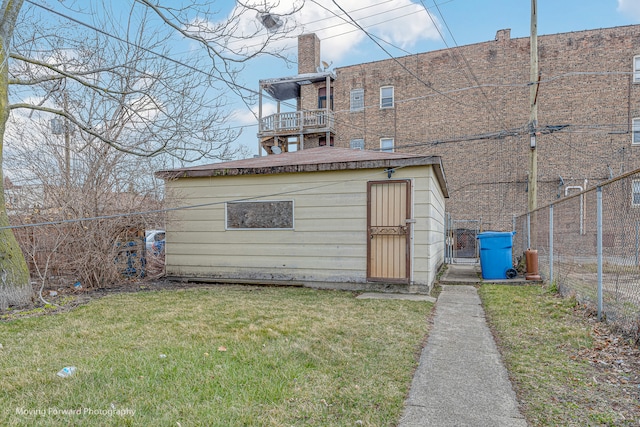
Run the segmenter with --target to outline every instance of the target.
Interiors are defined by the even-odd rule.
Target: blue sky
[[[509,28],[513,38],[529,36],[531,0],[243,0],[243,3],[252,3],[259,7],[276,4],[274,12],[283,14],[299,7],[295,14],[286,16],[273,49],[283,49],[291,61],[288,65],[283,61],[266,55],[250,60],[236,82],[257,92],[259,79],[296,75],[297,35],[314,31],[321,40],[321,58],[334,68],[406,55],[493,40],[498,30]],[[640,24],[640,0],[538,0],[538,33],[542,35],[635,24]],[[248,148],[249,155],[258,154],[256,104],[250,109],[229,91],[229,109],[233,118],[227,125],[242,130],[242,134],[236,143]],[[113,0],[106,9],[102,1],[87,2],[46,0],[48,6],[70,13],[63,5],[68,3],[88,10],[75,16],[79,21],[90,23],[94,14],[117,15],[117,19],[127,22],[131,0]],[[233,0],[210,0],[212,14],[192,18],[207,21],[214,25],[223,24],[239,3]],[[184,45],[184,39],[176,32],[176,45],[173,50],[174,59],[188,63],[193,59],[193,50],[199,46]],[[266,34],[257,20],[255,10],[242,15],[237,28],[245,33],[257,28]],[[266,99],[262,109],[266,113],[275,112],[275,104]],[[352,20],[377,39],[384,49],[372,42],[362,29],[356,28]],[[173,5],[192,0],[161,0],[160,4]],[[259,40],[245,40],[247,46],[259,45]]]
[[[529,37],[531,0],[438,0],[438,6],[431,0],[336,0],[341,7],[366,30],[378,38],[388,52],[395,56],[441,49],[493,40],[498,30],[510,28],[512,38]],[[335,68],[365,62],[388,59],[390,55],[374,43],[360,30],[347,22],[349,18],[330,0],[306,0],[303,8],[294,16],[287,17],[286,25],[297,28],[285,42],[294,60],[297,47],[295,35],[304,32],[315,32],[321,40],[321,58]],[[538,0],[538,34],[542,35],[635,24],[640,23],[640,0]],[[287,76],[296,74],[296,66],[288,67],[280,61],[265,58],[254,63],[245,70],[241,79],[247,87],[258,89],[258,79]],[[244,106],[239,106],[235,115],[237,125],[244,125],[243,134],[239,141],[257,154],[256,126],[253,114]],[[277,10],[288,10],[294,2],[290,0],[281,0]],[[429,9],[430,17],[424,10]],[[434,24],[441,30],[436,30]]]

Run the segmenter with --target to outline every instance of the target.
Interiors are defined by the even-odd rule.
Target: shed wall
[[[195,208],[171,212],[167,226],[166,271],[168,276],[214,279],[224,281],[250,281],[283,282],[307,285],[322,283],[366,284],[367,236],[366,212],[367,206],[367,181],[386,179],[388,174],[382,170],[365,169],[361,170],[203,178],[184,178],[167,182],[167,193],[173,206],[208,205]],[[414,202],[414,286],[430,287],[437,269],[444,261],[444,198],[431,166],[398,169],[391,179],[412,179]],[[294,200],[294,230],[225,230],[225,202],[261,196],[258,200]]]

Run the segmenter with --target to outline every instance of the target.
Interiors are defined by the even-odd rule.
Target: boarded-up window
[[[365,139],[352,139],[350,142],[350,147],[351,149],[360,150],[364,150],[365,145],[364,140]]]
[[[354,89],[350,91],[350,112],[363,111],[364,109],[364,89]]]
[[[293,229],[293,201],[256,201],[254,202],[232,202],[226,204],[226,217],[227,229]]]

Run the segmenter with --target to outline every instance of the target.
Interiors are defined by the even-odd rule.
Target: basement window
[[[279,229],[294,229],[294,223],[293,201],[270,201],[237,202],[230,202],[226,203],[226,229],[233,230],[260,229],[266,230]]]
[[[640,55],[638,55],[633,58],[633,82],[636,83],[640,83]]]

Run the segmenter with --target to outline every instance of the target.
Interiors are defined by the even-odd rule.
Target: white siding
[[[414,228],[414,275],[413,280],[416,285],[431,285],[435,279],[438,269],[444,262],[444,221],[445,211],[444,196],[435,176],[433,168],[428,168],[426,173],[415,179],[414,186],[414,217],[416,221]]]
[[[202,178],[185,178],[166,182],[167,192],[174,206],[208,205],[195,208],[170,212],[167,228],[166,267],[167,275],[172,276],[240,280],[288,281],[302,284],[317,282],[366,283],[367,231],[367,181],[387,179],[387,173],[382,170],[358,170]],[[443,263],[444,200],[431,166],[399,168],[392,179],[414,179],[414,207],[415,229],[414,280],[417,284],[430,286],[435,274],[434,268]],[[294,230],[225,230],[225,202],[251,198],[256,197],[260,200],[294,200]]]

